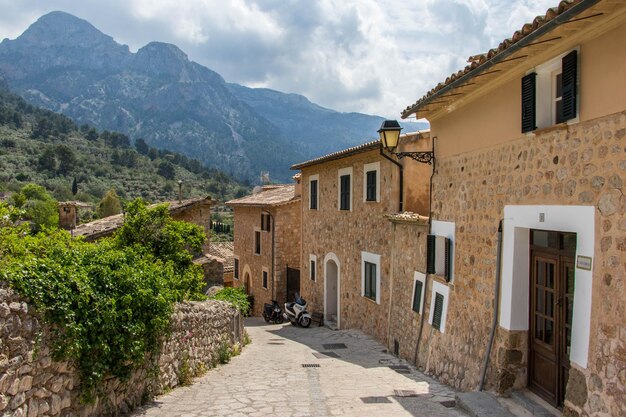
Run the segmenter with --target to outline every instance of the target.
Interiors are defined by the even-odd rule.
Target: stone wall
[[[455,277],[450,289],[446,334],[425,330],[418,363],[425,364],[426,370],[444,381],[464,390],[475,389],[479,379],[479,364],[484,355],[493,311],[496,256],[497,227],[506,205],[585,205],[595,207],[595,245],[592,296],[588,366],[584,369],[573,363],[566,391],[565,415],[592,415],[605,416],[626,414],[626,330],[624,320],[626,316],[625,278],[626,226],[624,186],[626,167],[626,112],[571,125],[562,124],[497,146],[439,160],[434,181],[434,219],[455,222],[456,235],[455,252]],[[505,390],[526,385],[528,332],[508,332],[500,327],[492,353],[487,383],[489,387]]]
[[[324,312],[324,258],[330,254],[339,260],[340,311],[339,316],[340,328],[358,328],[386,343],[390,295],[389,287],[390,265],[389,248],[392,226],[384,217],[387,213],[397,212],[399,199],[398,186],[398,167],[381,157],[377,149],[371,151],[303,168],[302,173],[303,195],[301,292],[309,303],[309,312]],[[380,304],[361,295],[361,251],[381,255]],[[380,162],[380,202],[365,202],[363,196],[364,164]],[[352,167],[352,211],[338,210],[338,169]],[[309,179],[310,175],[319,175],[318,188],[319,201],[318,210],[309,210]],[[317,256],[316,281],[310,279],[309,255]]]
[[[248,285],[248,291],[254,298],[254,304],[250,315],[261,316],[264,303],[269,303],[274,297],[280,303],[284,303],[286,298],[286,278],[287,266],[297,269],[300,267],[300,218],[301,214],[300,200],[279,206],[262,208],[254,206],[234,206],[234,221],[235,225],[234,236],[234,252],[239,261],[239,279],[233,280],[233,286],[238,287]],[[262,211],[271,213],[273,218],[272,226],[274,230],[274,296],[272,292],[272,231],[261,231],[261,254],[254,254],[254,229],[260,230],[261,218]],[[267,289],[262,286],[262,273],[264,269],[268,271],[268,278]],[[249,274],[249,284],[246,284],[246,274]]]
[[[94,403],[86,404],[81,401],[80,381],[78,374],[69,362],[55,362],[51,357],[48,331],[32,308],[8,288],[0,287],[0,416],[73,416],[116,415],[123,414],[154,396],[180,384],[181,373],[196,374],[208,369],[218,362],[218,350],[222,343],[241,343],[243,335],[243,321],[237,311],[224,302],[214,301],[183,303],[176,306],[172,319],[171,335],[163,342],[160,353],[151,358],[145,366],[135,371],[127,382],[122,382],[115,378],[104,380],[101,393]]]

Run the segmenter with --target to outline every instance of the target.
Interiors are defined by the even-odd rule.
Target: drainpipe
[[[413,361],[417,367],[418,364],[418,352],[422,337],[423,330],[425,318],[425,306],[426,296],[428,285],[428,280],[429,274],[425,274],[424,283],[424,305],[422,305],[422,309],[420,317],[420,325],[418,333],[418,338],[416,344]],[[436,169],[436,158],[433,158],[433,165],[432,172],[430,177],[429,190],[429,209],[428,232],[430,235],[432,232],[432,223],[433,211],[432,207],[433,191],[433,181]],[[432,138],[432,147],[433,157],[435,154],[435,143],[437,138],[436,136]]]
[[[380,151],[380,155],[394,164],[399,167],[399,213],[403,213],[403,165],[397,161],[391,158],[383,152],[382,144],[381,143]]]
[[[274,217],[270,211],[261,209],[261,212],[269,215],[271,220],[272,226],[272,255],[271,270],[272,284],[271,282],[272,288],[271,290],[272,294],[272,300],[276,300],[275,285],[275,222]]]
[[[482,391],[484,386],[485,378],[488,366],[497,324],[499,311],[499,297],[500,291],[501,269],[502,233],[502,226],[503,220],[500,220],[498,230],[496,262],[496,277],[494,291],[494,308],[492,324],[490,331],[489,339],[486,353],[484,359],[479,383],[478,387],[478,391]]]

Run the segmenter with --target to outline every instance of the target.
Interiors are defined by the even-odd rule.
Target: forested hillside
[[[248,187],[238,183],[220,171],[203,166],[199,161],[174,152],[159,150],[149,146],[140,138],[133,145],[127,136],[116,132],[99,131],[87,125],[79,126],[65,116],[35,107],[9,91],[0,79],[0,194],[18,190],[28,183],[40,184],[50,191],[57,200],[77,200],[97,204],[109,190],[114,189],[123,201],[141,197],[150,202],[177,199],[179,190],[178,181],[182,181],[183,197],[209,195],[221,201],[244,195],[248,192]]]

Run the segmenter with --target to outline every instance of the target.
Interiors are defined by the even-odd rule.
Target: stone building
[[[69,201],[65,202],[58,202],[59,220],[59,227],[67,230],[71,230],[75,229],[79,222],[79,208],[91,208],[92,205],[84,203],[77,201]]]
[[[477,389],[487,356],[486,387],[501,391],[529,388],[569,416],[626,416],[626,200],[624,186],[626,163],[626,3],[618,1],[576,0],[561,3],[485,54],[471,57],[468,66],[445,80],[401,114],[429,120],[436,147],[430,234],[448,237],[450,244],[450,275],[428,274],[418,267],[414,273],[402,263],[411,256],[424,257],[424,243],[405,233],[394,255],[397,272],[406,276],[392,313],[396,318],[388,340],[398,340],[402,356],[414,357],[419,367],[464,390]],[[420,290],[420,301],[410,299],[410,275]],[[407,319],[413,306],[420,320]],[[496,338],[487,357],[492,328]]]
[[[300,291],[300,231],[301,219],[300,200],[300,177],[295,175],[295,184],[285,185],[269,185],[248,196],[226,202],[226,204],[234,209],[234,264],[233,287],[244,287],[245,291],[254,298],[252,315],[261,316],[263,304],[273,299],[281,303],[293,297],[293,293]]]
[[[358,146],[294,165],[291,169],[300,169],[302,176],[302,293],[309,302],[309,310],[323,313],[326,324],[334,328],[359,328],[383,341],[387,340],[390,316],[390,307],[394,302],[390,286],[393,257],[391,251],[395,226],[385,216],[402,211],[428,212],[428,181],[424,186],[424,179],[430,178],[431,168],[427,165],[395,160],[382,153],[379,139]],[[431,150],[430,133],[425,132],[401,136],[401,150]],[[417,218],[420,216],[405,214],[405,217]]]
[[[210,247],[209,242],[210,232],[211,208],[213,201],[210,196],[206,196],[177,201],[167,202],[170,214],[174,220],[190,222],[202,227],[206,235],[207,239],[203,247],[203,253],[208,253]],[[112,235],[117,229],[123,225],[124,219],[124,214],[122,213],[76,226],[71,232],[73,237],[83,236],[86,241],[94,241],[101,238]]]

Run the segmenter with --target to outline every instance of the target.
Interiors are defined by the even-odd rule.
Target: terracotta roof
[[[375,140],[342,150],[303,162],[291,166],[291,170],[301,169],[308,166],[330,161],[340,159],[357,154],[379,149],[380,147],[380,139]],[[430,130],[429,129],[400,135],[400,140],[413,136],[417,136]]]
[[[210,259],[215,259],[223,263],[224,272],[232,272],[234,269],[234,242],[212,242],[210,245],[209,252],[205,256]]]
[[[545,15],[536,17],[532,22],[526,24],[509,38],[501,42],[498,47],[490,50],[486,53],[472,56],[468,60],[469,64],[462,70],[449,76],[444,82],[440,83],[415,103],[407,107],[401,114],[402,118],[406,118],[429,104],[440,104],[436,100],[454,88],[479,75],[487,75],[486,70],[498,63],[502,62],[521,47],[528,46],[546,33],[596,4],[600,0],[563,0],[555,7],[548,9]]]
[[[71,231],[73,237],[83,236],[88,240],[93,240],[110,235],[122,225],[124,221],[123,213],[96,220],[92,222],[81,224]],[[175,213],[200,203],[206,203],[210,204],[211,200],[210,196],[195,198],[180,201],[167,202],[170,213]],[[156,203],[149,206],[152,207],[162,203]]]
[[[227,201],[226,204],[230,206],[277,206],[286,204],[297,201],[300,201],[300,197],[295,196],[295,184],[290,184],[288,185],[278,185],[264,186],[260,192],[237,199]]]

